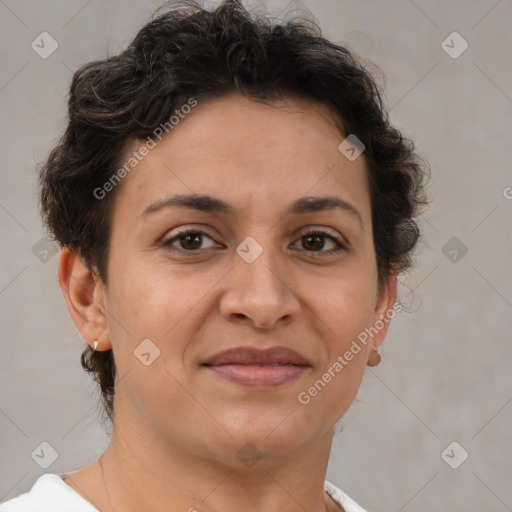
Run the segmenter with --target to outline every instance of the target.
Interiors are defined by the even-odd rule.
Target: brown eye
[[[319,253],[322,255],[331,255],[347,249],[341,242],[331,235],[323,232],[308,232],[310,233],[303,234],[300,239],[302,248],[308,252]],[[323,250],[326,244],[326,240],[331,243],[333,247],[329,250]]]
[[[213,247],[215,246],[210,244],[210,247],[202,247],[204,242],[203,237],[212,240],[206,233],[194,230],[190,230],[188,231],[184,231],[174,236],[163,243],[162,245],[172,250],[188,252],[197,252],[201,249],[205,249]]]
[[[302,238],[302,245],[304,249],[316,251],[324,248],[325,242],[323,235],[313,234],[314,235],[309,235]]]
[[[188,250],[194,250],[200,248],[202,241],[202,235],[198,233],[192,233],[183,235],[178,238],[181,248]]]
[[[319,232],[314,231],[305,234],[300,237],[301,247],[303,250],[316,256],[315,252],[322,256],[328,256],[348,249],[343,244],[329,233]],[[189,230],[183,231],[163,242],[162,245],[170,250],[185,252],[199,252],[203,249],[207,249],[216,247],[215,243],[205,247],[204,244],[207,239],[213,242],[212,238],[204,232],[195,230]],[[326,244],[331,244],[331,249],[325,250]]]

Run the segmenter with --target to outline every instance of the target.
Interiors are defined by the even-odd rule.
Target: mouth
[[[298,379],[312,367],[309,361],[296,351],[282,347],[275,347],[264,350],[247,347],[239,347],[218,353],[201,365],[219,377],[246,387],[273,387],[282,385]]]

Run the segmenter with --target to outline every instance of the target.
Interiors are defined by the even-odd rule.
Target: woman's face
[[[287,100],[286,106],[263,106],[237,94],[205,103],[200,103],[148,152],[121,183],[114,204],[108,271],[108,286],[101,299],[107,311],[104,332],[98,333],[104,348],[113,347],[119,380],[116,389],[116,422],[128,422],[135,431],[184,451],[234,464],[251,442],[262,456],[281,456],[311,447],[318,440],[332,435],[333,427],[352,402],[360,384],[372,344],[381,344],[385,328],[342,365],[333,366],[353,345],[353,341],[394,305],[394,286],[385,286],[379,294],[372,232],[371,211],[364,155],[351,161],[337,149],[343,139],[325,108],[305,101]],[[216,353],[237,347],[264,349],[279,346],[296,351],[308,365],[262,366],[231,364],[205,365]],[[201,195],[216,199],[209,208],[186,207],[169,200],[176,196]],[[324,198],[339,198],[341,206],[309,208],[307,198]],[[309,390],[331,368],[331,378],[324,377],[315,394]],[[144,145],[137,142],[126,158]],[[217,208],[221,202],[230,208]]]

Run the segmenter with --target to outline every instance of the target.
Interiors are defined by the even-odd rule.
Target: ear
[[[385,338],[391,319],[395,316],[396,312],[400,310],[395,304],[397,296],[397,275],[395,272],[391,272],[386,281],[379,290],[374,314],[373,323],[374,332],[377,331],[372,338],[372,345],[377,349],[381,346]]]
[[[108,330],[106,300],[106,289],[100,278],[89,270],[80,257],[66,246],[61,252],[58,271],[59,284],[64,295],[69,312],[82,337],[89,345],[93,346],[94,341],[98,341],[98,350],[102,351],[112,348]]]

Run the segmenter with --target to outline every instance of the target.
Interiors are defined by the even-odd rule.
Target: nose
[[[268,250],[263,250],[262,254],[254,261],[250,263],[237,255],[235,259],[235,266],[229,274],[227,288],[221,299],[220,310],[223,317],[228,320],[249,323],[257,328],[270,329],[281,323],[288,322],[300,314],[301,308],[300,303],[293,290],[289,271],[285,270],[287,262],[277,260],[279,256],[272,253]]]

